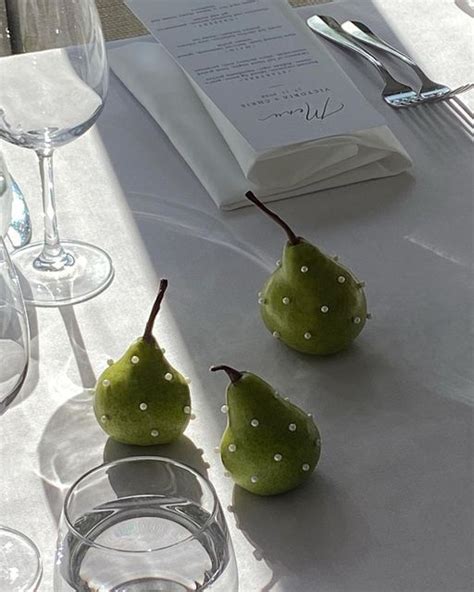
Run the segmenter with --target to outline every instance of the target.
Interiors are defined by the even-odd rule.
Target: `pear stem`
[[[265,213],[275,222],[284,229],[288,237],[288,240],[291,245],[295,245],[300,244],[301,240],[292,230],[287,223],[283,220],[276,214],[267,207],[257,198],[253,192],[250,191],[246,193],[246,197],[256,206]]]
[[[162,301],[168,286],[168,280],[164,279],[161,279],[158,294],[151,311],[143,336],[143,340],[148,343],[151,343],[153,339],[152,333],[155,320],[160,310]]]
[[[227,374],[231,382],[234,384],[240,380],[243,376],[243,375],[240,371],[236,370],[231,367],[225,365],[222,365],[218,366],[212,366],[209,370],[213,372],[220,371],[225,371]]]

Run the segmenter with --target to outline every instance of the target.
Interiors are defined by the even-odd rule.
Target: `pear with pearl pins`
[[[284,493],[295,488],[308,479],[319,461],[321,450],[320,433],[311,415],[306,413],[286,399],[281,397],[273,387],[251,372],[241,372],[225,365],[211,367],[211,372],[224,371],[231,380],[227,390],[227,404],[222,408],[228,417],[228,423],[221,441],[220,451],[223,464],[235,482],[241,487],[252,493],[263,496],[269,496]]]
[[[152,333],[155,320],[159,312],[168,284],[167,280],[161,279],[159,292],[147,323],[144,335],[132,343],[125,353],[117,362],[109,361],[109,367],[101,374],[96,387],[94,401],[94,412],[101,427],[111,438],[121,443],[144,446],[169,443],[178,439],[183,433],[192,417],[189,381],[170,365]]]
[[[295,234],[288,224],[263,204],[252,192],[247,192],[246,197],[275,222],[285,230],[288,240],[284,248],[282,260],[277,263],[277,268],[267,281],[259,297],[260,310],[264,323],[273,336],[295,350],[314,355],[328,355],[336,353],[347,348],[363,329],[368,318],[364,284],[357,279],[352,272],[338,262],[338,258],[328,256],[315,246]]]

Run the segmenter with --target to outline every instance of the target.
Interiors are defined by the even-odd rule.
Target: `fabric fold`
[[[109,49],[109,59],[113,71],[162,128],[218,206],[226,211],[249,205],[244,195],[250,189],[266,202],[296,196],[371,179],[395,175],[411,167],[411,159],[387,126],[382,126],[294,146],[263,155],[257,155],[238,133],[232,134],[232,123],[222,119],[222,113],[198,92],[187,76],[157,41],[148,40],[133,42]]]

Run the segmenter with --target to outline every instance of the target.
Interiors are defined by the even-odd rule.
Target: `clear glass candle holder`
[[[201,475],[189,467],[164,458],[154,457],[136,457],[121,460],[95,468],[79,479],[72,487],[66,497],[60,526],[56,558],[54,592],[78,591],[117,592],[189,592],[193,591],[236,592],[238,588],[238,579],[234,553],[222,509],[213,486]]]

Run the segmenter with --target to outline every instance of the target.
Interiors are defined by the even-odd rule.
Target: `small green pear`
[[[220,447],[222,462],[238,485],[252,493],[264,496],[280,494],[295,488],[308,479],[319,461],[321,449],[321,441],[319,432],[311,416],[279,395],[268,383],[252,373],[238,371],[228,366],[214,366],[211,371],[225,371],[231,381],[227,391],[227,405],[223,408],[228,414],[228,424],[222,438]]]
[[[167,280],[161,280],[159,292],[153,307],[143,336],[132,343],[123,356],[116,363],[112,362],[99,378],[96,388],[94,402],[94,413],[103,430],[116,441],[127,444],[144,446],[171,443],[181,436],[189,422],[191,415],[190,390],[186,379],[170,365],[152,334],[153,326],[168,285]]]
[[[284,248],[283,257],[259,294],[259,301],[261,313],[264,323],[273,336],[297,351],[317,355],[327,355],[336,353],[348,347],[363,329],[368,318],[364,284],[355,277],[352,272],[340,264],[336,258],[328,256],[315,246],[295,234],[285,222],[256,198],[252,192],[247,192],[246,197],[286,231],[288,240]]]

